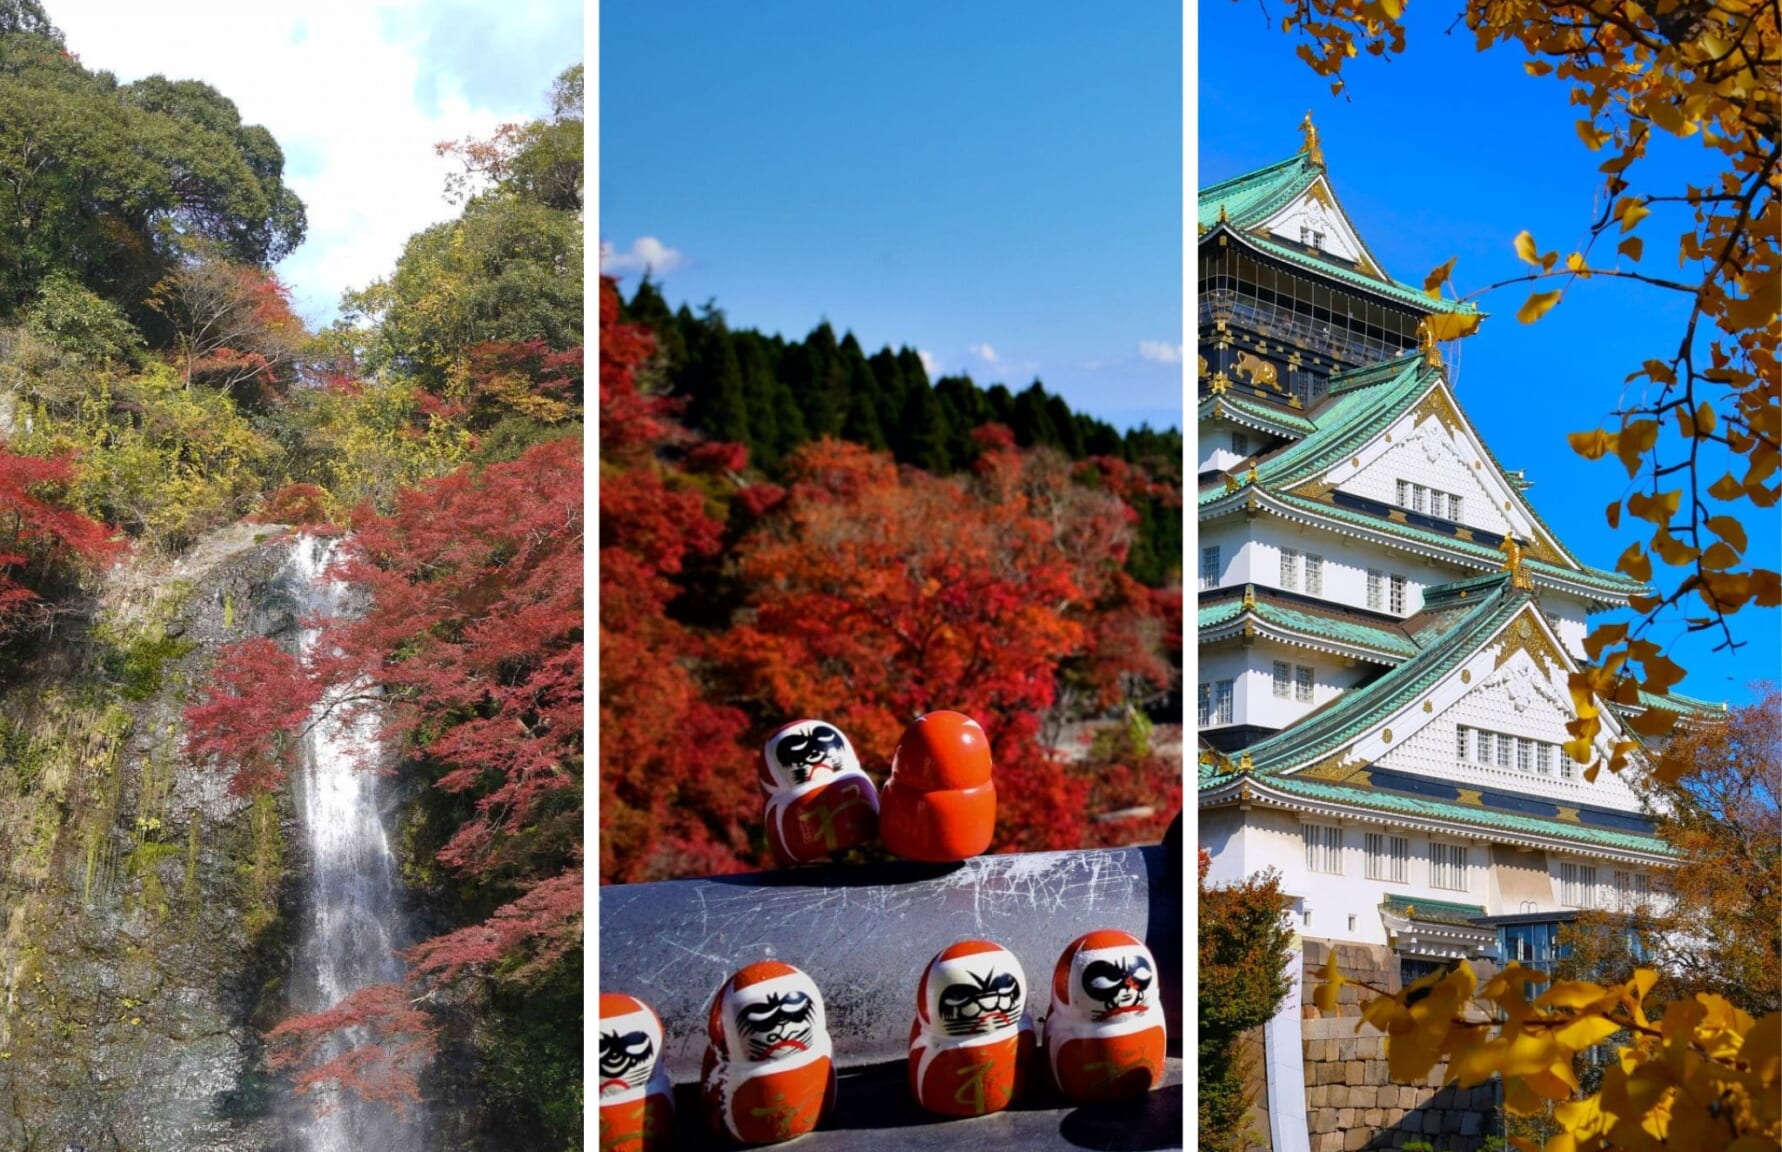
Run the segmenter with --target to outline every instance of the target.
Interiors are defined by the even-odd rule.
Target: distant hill
[[[1138,580],[1156,588],[1179,580],[1182,542],[1180,463],[1183,444],[1180,429],[1154,430],[1147,425],[1122,433],[1106,422],[1076,412],[1037,380],[1017,393],[999,382],[983,389],[967,375],[948,375],[931,382],[919,354],[908,346],[882,348],[869,357],[851,331],[838,338],[827,320],[800,341],[727,326],[722,312],[709,304],[697,315],[684,304],[672,311],[656,284],[644,278],[624,306],[624,319],[647,326],[657,338],[665,390],[686,402],[680,419],[711,438],[747,445],[751,463],[772,478],[788,454],[808,441],[830,436],[890,452],[896,461],[942,475],[970,466],[980,450],[971,431],[989,422],[1008,426],[1020,446],[1048,445],[1075,461],[1104,456],[1131,464],[1165,492],[1130,500],[1140,520],[1126,568]]]

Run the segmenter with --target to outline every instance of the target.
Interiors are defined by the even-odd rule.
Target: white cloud
[[[1183,356],[1183,346],[1162,341],[1141,340],[1138,346],[1139,354],[1142,359],[1158,363],[1171,364],[1181,363]]]
[[[685,263],[683,253],[662,243],[654,236],[643,236],[635,240],[628,252],[617,252],[604,243],[601,252],[601,271],[607,275],[621,276],[634,272],[648,271],[658,277]]]
[[[279,269],[311,321],[323,318],[346,289],[362,287],[390,273],[409,236],[458,213],[441,195],[452,162],[434,155],[435,142],[490,134],[500,123],[533,119],[545,112],[545,92],[562,62],[542,55],[562,51],[539,36],[524,56],[507,53],[484,68],[537,72],[522,86],[529,96],[471,98],[468,91],[491,89],[438,55],[426,0],[265,0],[247,7],[234,0],[182,0],[177,3],[122,5],[112,0],[59,0],[51,16],[85,67],[114,71],[123,83],[155,73],[207,82],[237,104],[244,122],[266,126],[286,152],[286,179],[308,208],[307,240]],[[497,17],[509,7],[497,0],[458,5],[460,19],[484,8]],[[563,18],[580,22],[573,0],[550,0]]]
[[[931,383],[942,374],[939,361],[926,350],[918,350],[917,354]]]
[[[984,343],[969,346],[968,351],[987,363],[992,364],[998,363],[997,353],[991,345]]]

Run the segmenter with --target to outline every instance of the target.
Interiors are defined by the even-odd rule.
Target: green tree
[[[1287,993],[1293,938],[1286,916],[1287,901],[1272,870],[1251,877],[1241,884],[1208,887],[1206,879],[1210,858],[1203,849],[1199,859],[1199,1031],[1198,1070],[1199,1096],[1198,1147],[1211,1152],[1236,1152],[1247,1145],[1244,1114],[1252,1102],[1245,1091],[1245,1068],[1239,1044],[1242,1033],[1270,1020]]]

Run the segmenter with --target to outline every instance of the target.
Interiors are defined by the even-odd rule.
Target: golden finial
[[[1252,460],[1245,474],[1244,479],[1247,484],[1253,485],[1257,483],[1258,478],[1256,462]]]
[[[1532,579],[1525,569],[1523,561],[1523,551],[1518,541],[1512,536],[1506,536],[1498,548],[1506,557],[1504,569],[1512,574],[1512,586],[1519,589],[1532,590]]]
[[[1222,224],[1230,222],[1225,204],[1221,203],[1219,207],[1218,218],[1218,222]]]
[[[1309,108],[1300,127],[1304,137],[1301,153],[1307,154],[1311,163],[1320,168],[1324,167],[1324,160],[1319,141],[1318,133],[1313,123],[1311,112]]]
[[[1238,771],[1247,773],[1253,771],[1253,765],[1250,754],[1246,749],[1242,754],[1238,763]]]
[[[1253,611],[1256,606],[1253,585],[1246,584],[1241,605],[1241,609],[1245,611]]]
[[[1426,320],[1418,322],[1419,347],[1425,364],[1430,367],[1442,367],[1444,362],[1432,328]]]

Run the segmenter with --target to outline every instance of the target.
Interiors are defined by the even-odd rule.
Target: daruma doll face
[[[791,965],[770,961],[748,966],[735,975],[721,991],[714,1007],[714,1024],[730,1059],[740,1064],[765,1064],[817,1053],[827,1054],[828,1046],[823,1002],[811,977]]]
[[[636,998],[623,994],[603,993],[600,997],[599,1045],[600,1095],[603,1099],[640,1091],[647,1087],[661,1051],[663,1036],[662,1027],[654,1012]]]
[[[770,792],[824,781],[841,774],[861,771],[858,758],[849,740],[837,727],[821,720],[802,720],[784,726],[774,732],[764,744],[762,755],[762,785]]]
[[[1019,1028],[1026,1002],[1026,976],[1014,954],[989,941],[972,940],[954,944],[938,955],[925,972],[918,993],[918,1014],[924,1030],[937,1037],[959,1038],[991,1035]]]
[[[1123,931],[1105,930],[1087,934],[1073,943],[1061,958],[1054,976],[1054,997],[1073,1017],[1093,1023],[1113,1022],[1142,1015],[1152,1002],[1156,962],[1141,941]]]

